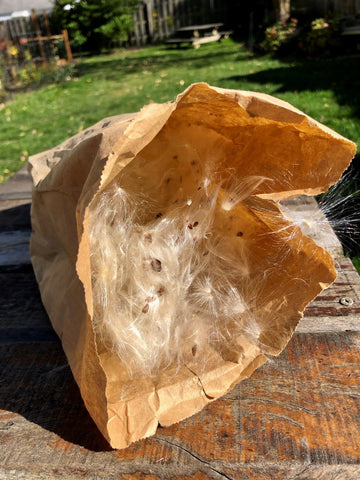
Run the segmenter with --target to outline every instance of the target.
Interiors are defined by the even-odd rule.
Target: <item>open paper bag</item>
[[[30,165],[33,182],[31,256],[43,303],[62,344],[87,408],[100,430],[114,448],[124,448],[132,442],[155,433],[158,425],[170,425],[198,412],[209,402],[221,396],[272,356],[280,353],[291,337],[307,304],[336,278],[331,256],[282,215],[277,200],[303,194],[314,195],[325,191],[338,180],[355,153],[355,145],[287,104],[264,94],[220,89],[196,83],[170,103],[148,105],[139,112],[105,119],[54,148],[31,158]]]

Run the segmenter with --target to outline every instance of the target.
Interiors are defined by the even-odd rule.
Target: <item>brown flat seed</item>
[[[152,236],[151,234],[147,232],[147,233],[144,234],[144,237],[145,241],[149,242],[150,244],[152,241]]]
[[[146,304],[145,305],[142,310],[142,313],[146,314],[149,310],[149,305],[148,303]]]
[[[161,261],[157,259],[152,259],[151,261],[151,265],[152,269],[156,272],[161,272],[162,268]]]
[[[191,229],[193,229],[193,225],[190,223],[189,225],[188,223],[188,228]]]
[[[157,291],[157,295],[160,296],[162,296],[165,291],[165,287],[164,286],[160,286],[159,290]]]
[[[195,344],[192,348],[192,355],[195,356],[197,351],[197,345]]]
[[[193,225],[193,227],[197,227],[199,223],[197,222],[199,221],[195,221]]]

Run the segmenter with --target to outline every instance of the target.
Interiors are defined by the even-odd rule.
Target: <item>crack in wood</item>
[[[214,472],[223,477],[229,480],[234,480],[226,474],[212,467],[210,463],[202,459],[188,450],[184,447],[175,443],[173,443],[163,438],[159,438],[159,440],[164,442],[185,452],[202,464],[205,465]]]
[[[295,475],[292,475],[285,480],[296,480],[296,478],[298,478],[302,476],[302,475],[308,471],[308,466],[307,466],[299,472],[295,473]]]

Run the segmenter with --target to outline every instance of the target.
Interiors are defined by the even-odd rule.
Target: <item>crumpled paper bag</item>
[[[277,200],[303,194],[314,195],[325,191],[337,181],[355,153],[355,145],[283,101],[258,93],[222,89],[195,83],[173,101],[163,104],[150,104],[137,113],[116,116],[103,120],[52,149],[29,158],[33,181],[31,258],[45,308],[60,339],[87,408],[102,433],[114,448],[123,448],[137,440],[155,434],[158,425],[170,425],[198,412],[209,402],[221,396],[265,362],[268,355],[278,355],[289,341],[307,304],[336,278],[332,257],[282,216]],[[243,294],[251,298],[253,312],[259,327],[258,342],[239,335],[229,347],[215,348],[210,344],[203,350],[201,359],[196,355],[181,364],[163,369],[156,378],[130,375],[118,356],[96,334],[92,322],[94,312],[89,237],[89,213],[95,200],[99,198],[117,177],[130,189],[154,197],[164,210],[178,195],[182,202],[190,196],[198,181],[196,170],[186,161],[179,162],[178,156],[184,155],[184,145],[196,153],[202,172],[210,164],[220,189],[213,228],[224,240],[224,248],[241,262],[246,251],[246,270],[250,279]],[[255,185],[230,213],[220,205],[230,177],[237,180],[262,176],[270,180]],[[165,171],[173,172],[166,181],[162,180]]]

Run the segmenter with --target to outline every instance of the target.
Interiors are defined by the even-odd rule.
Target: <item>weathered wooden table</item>
[[[85,409],[60,344],[51,327],[41,304],[27,251],[30,229],[29,209],[30,185],[28,176],[23,170],[0,188],[0,479],[94,479],[153,480],[163,479],[304,480],[360,480],[360,279],[349,260],[343,257],[334,236],[332,248],[336,256],[339,279],[307,308],[305,317],[283,353],[266,364],[222,398],[210,404],[200,413],[172,427],[159,429],[154,437],[135,443],[124,451],[113,451],[102,438]],[[290,208],[310,210],[316,207],[310,201],[293,203]]]

